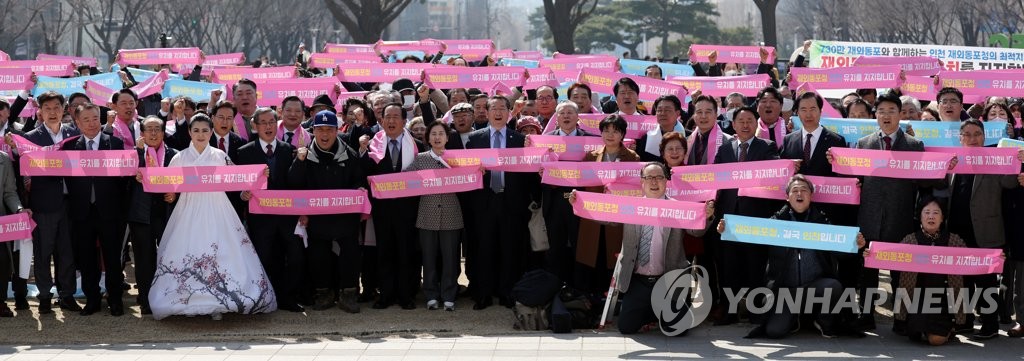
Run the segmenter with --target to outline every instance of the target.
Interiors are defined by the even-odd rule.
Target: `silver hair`
[[[155,123],[162,128],[164,125],[164,121],[160,118],[156,116],[151,116],[150,116],[145,117],[141,123],[141,124],[143,128],[149,123]]]
[[[741,98],[745,100],[747,98],[741,93],[737,92],[733,92],[733,93],[728,94],[726,98],[727,100],[732,98],[737,97]]]
[[[920,112],[922,110],[921,107],[920,101],[913,97],[904,95],[906,96],[900,96],[900,100],[901,102],[903,107],[913,106],[916,110]]]
[[[252,117],[252,121],[254,124],[258,121],[259,117],[267,113],[271,114],[275,122],[279,121],[279,117],[276,111],[271,108],[267,107],[261,107],[257,108]]]
[[[792,176],[788,182],[786,188],[786,194],[788,195],[795,183],[800,182],[805,183],[808,188],[810,193],[813,194],[815,189],[813,183],[802,174],[797,174]]]
[[[563,101],[558,104],[555,109],[556,113],[560,111],[561,111],[561,109],[566,107],[573,108],[573,110],[577,113],[579,113],[579,106],[575,103],[571,101]]]

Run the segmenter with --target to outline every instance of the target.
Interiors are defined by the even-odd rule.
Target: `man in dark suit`
[[[573,213],[572,206],[568,201],[569,194],[577,188],[554,186],[541,184],[541,205],[550,247],[546,254],[545,268],[558,276],[564,282],[572,283],[574,279],[573,272],[575,261],[575,245],[578,237],[579,225],[579,217]],[[579,113],[578,105],[572,102],[564,102],[556,105],[555,118],[551,120],[557,122],[557,128],[545,135],[564,136],[595,136],[578,127]]]
[[[397,302],[404,309],[415,309],[414,299],[420,282],[416,248],[417,236],[415,225],[418,209],[418,196],[391,199],[372,199],[372,214],[377,245],[379,286],[381,293],[380,298],[372,307],[376,309],[384,309]],[[384,141],[385,153],[379,163],[370,158],[369,152],[363,155],[363,163],[367,170],[368,175],[399,173],[410,166],[417,153],[427,150],[426,145],[413,137],[405,129],[407,111],[397,102],[385,106],[380,124],[385,135]]]
[[[135,277],[139,294],[137,300],[142,314],[152,314],[147,297],[155,274],[157,249],[171,211],[174,198],[174,194],[149,193],[145,192],[139,178],[136,182],[131,182],[128,222],[134,256]],[[143,146],[137,149],[140,167],[167,167],[178,152],[164,142],[164,121],[151,115],[142,121]],[[183,127],[179,131],[187,131]]]
[[[51,272],[51,257],[54,261],[60,307],[65,310],[78,312],[82,310],[73,297],[76,290],[76,281],[74,257],[70,236],[66,205],[67,192],[63,177],[30,177],[30,183],[25,187],[29,190],[30,208],[34,211],[33,218],[37,225],[33,233],[33,249],[36,284],[40,292],[38,296],[40,314],[52,313],[52,295],[49,291],[55,282]],[[44,125],[27,133],[25,138],[39,146],[50,146],[79,135],[78,130],[61,124],[64,111],[64,97],[52,90],[37,96],[39,107],[38,116]]]
[[[511,288],[520,276],[519,270],[521,260],[528,251],[523,232],[526,228],[528,198],[525,181],[520,174],[487,170],[483,178],[484,188],[475,192],[475,202],[472,211],[479,216],[476,223],[478,245],[477,254],[479,286],[474,280],[475,301],[474,310],[480,310],[492,305],[492,296],[498,295],[500,304],[507,307],[513,307],[514,303],[510,297]],[[487,116],[489,125],[470,134],[466,149],[509,148],[522,148],[526,137],[506,126],[512,103],[503,96],[491,96],[487,101]]]
[[[220,102],[213,107],[211,118],[214,124],[213,135],[210,139],[210,145],[225,152],[233,163],[237,163],[238,150],[242,145],[246,143],[239,135],[232,131],[234,124],[234,119],[238,112],[233,103],[225,100]],[[239,218],[244,223],[246,219],[247,209],[247,204],[240,199],[240,192],[226,192]]]
[[[739,294],[739,289],[744,287],[751,288],[763,286],[763,273],[767,263],[765,247],[760,245],[728,241],[721,241],[718,246],[718,268],[720,275],[720,282],[723,289],[732,288],[735,294]],[[745,107],[738,110],[733,120],[733,126],[736,131],[736,136],[720,146],[715,158],[715,164],[759,161],[779,159],[778,150],[773,141],[755,138],[758,114],[753,108]],[[738,196],[738,189],[721,189],[718,194],[715,208],[719,219],[726,214],[731,214],[766,218],[779,208],[778,201]],[[727,324],[737,321],[736,314],[731,314],[716,324]]]
[[[0,144],[0,152],[7,154],[7,161],[12,164],[13,170],[11,176],[14,177],[15,193],[22,204],[27,204],[27,200],[24,185],[24,180],[20,173],[20,165],[14,160],[13,141],[8,136],[13,134],[24,137],[25,133],[18,129],[19,125],[16,121],[27,100],[19,97],[16,103],[22,103],[16,114],[11,105],[7,103],[6,99],[0,99],[0,136],[5,137],[4,142]],[[17,270],[20,268],[20,250],[13,250],[14,242],[8,242],[0,246],[0,298],[6,295],[6,283],[10,281],[15,300],[15,310],[29,310],[27,299],[27,279],[21,278]],[[10,267],[3,266],[4,259],[10,260]],[[17,208],[10,208],[9,212],[13,212]],[[8,114],[4,117],[5,110]]]
[[[655,100],[653,105],[658,124],[658,128],[647,132],[636,142],[636,151],[642,161],[648,162],[653,161],[663,162],[659,147],[663,135],[669,132],[676,131],[686,138],[689,134],[683,127],[679,120],[682,114],[681,101],[674,95],[664,95],[659,97]]]
[[[247,224],[250,238],[265,270],[269,276],[278,299],[278,308],[294,312],[304,312],[303,307],[297,303],[297,287],[302,281],[304,262],[302,241],[294,233],[298,216],[249,214]],[[287,175],[293,161],[294,148],[289,144],[276,139],[278,127],[278,117],[276,112],[269,108],[258,108],[254,114],[253,119],[257,140],[246,144],[239,148],[237,154],[237,164],[265,164],[268,168],[268,182],[267,189],[274,190],[292,189],[288,186]],[[245,191],[240,194],[241,200],[248,202],[252,193]]]
[[[74,232],[73,239],[76,264],[82,275],[82,288],[87,298],[87,304],[81,312],[83,316],[100,311],[102,296],[99,286],[101,271],[105,271],[105,284],[111,316],[120,316],[124,314],[122,298],[124,277],[121,255],[126,218],[128,186],[128,177],[67,177],[65,181],[68,187],[69,215]],[[102,133],[99,118],[99,107],[92,104],[80,105],[75,112],[76,123],[82,134],[77,140],[65,143],[60,150],[80,151],[124,150],[124,143],[118,138]],[[95,244],[99,239],[99,255]],[[102,268],[99,262],[102,258]]]

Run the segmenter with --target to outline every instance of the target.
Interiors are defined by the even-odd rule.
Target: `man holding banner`
[[[3,206],[0,206],[0,216],[7,215],[8,210],[18,213],[26,213],[31,217],[31,211],[23,207],[19,197],[11,154],[4,152],[0,152],[0,194],[2,198]],[[0,242],[0,317],[14,317],[13,313],[7,305],[8,282],[12,281],[12,276],[17,277],[17,267],[13,267],[17,258],[12,248],[15,244],[7,239]],[[13,280],[14,291],[16,302],[16,309],[28,308],[26,298],[25,280]]]

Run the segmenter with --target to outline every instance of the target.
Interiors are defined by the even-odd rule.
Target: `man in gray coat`
[[[6,152],[0,152],[0,194],[2,194],[3,206],[0,206],[0,217],[10,213],[20,213],[27,212],[31,215],[30,209],[23,208],[17,192],[17,187],[12,160]],[[0,317],[13,317],[13,313],[6,304],[8,289],[8,284],[13,273],[12,266],[14,264],[12,248],[14,242],[2,242],[0,245]]]

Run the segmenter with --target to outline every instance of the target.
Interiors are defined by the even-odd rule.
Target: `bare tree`
[[[118,50],[122,49],[132,32],[133,28],[139,25],[140,19],[146,16],[151,16],[150,11],[157,2],[151,1],[117,0],[100,0],[96,1],[80,0],[68,0],[75,12],[81,12],[85,18],[92,20],[101,19],[103,20],[85,27],[85,32],[88,37],[103,53],[107,55],[108,61],[113,62]]]
[[[385,30],[413,0],[324,0],[327,7],[335,19],[344,26],[352,37],[355,43],[366,44],[373,43],[381,39]]]
[[[73,24],[72,20],[73,14],[71,6],[65,6],[64,2],[56,1],[45,1],[40,3],[41,7],[50,7],[49,11],[41,11],[39,15],[40,19],[39,24],[44,40],[43,52],[50,54],[60,54],[58,46],[65,35]],[[51,8],[55,5],[55,9]]]
[[[765,45],[770,46],[777,46],[777,35],[776,10],[779,0],[753,0],[754,2],[760,10],[763,36]]]
[[[5,0],[2,2],[4,11],[0,18],[0,48],[11,54],[15,53],[14,46],[29,29],[44,7],[40,4],[32,1],[16,0]],[[45,1],[41,3],[45,6]]]
[[[567,54],[571,54],[575,53],[575,49],[574,38],[577,27],[593,14],[598,4],[598,0],[544,0],[544,17],[551,31],[555,45],[556,50],[561,53]]]

